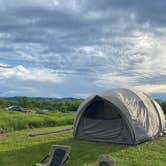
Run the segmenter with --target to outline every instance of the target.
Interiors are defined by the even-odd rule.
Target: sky
[[[162,0],[155,1],[149,0],[102,0],[37,0],[0,0],[0,96],[6,97],[10,96],[53,97],[72,97],[83,98],[93,94],[113,88],[135,88],[143,91],[154,98],[166,99],[166,16],[165,12],[166,6],[166,1]]]

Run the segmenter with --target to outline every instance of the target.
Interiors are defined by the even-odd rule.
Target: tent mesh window
[[[103,161],[99,163],[99,166],[110,166],[110,164],[106,163],[108,162]]]
[[[88,107],[85,112],[84,115],[85,118],[93,119],[104,120],[108,120],[119,119],[121,118],[119,113],[119,109],[114,105],[113,104],[103,100],[99,98],[96,98]]]

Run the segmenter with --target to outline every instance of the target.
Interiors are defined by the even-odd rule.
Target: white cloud
[[[128,39],[128,43],[130,43],[128,47],[121,47],[120,56],[115,57],[115,56],[112,57],[114,62],[110,68],[110,71],[108,67],[104,72],[97,74],[97,81],[95,81],[96,85],[102,87],[106,88],[131,87],[135,87],[149,93],[166,93],[166,56],[165,52],[166,38],[165,36],[159,37],[152,34],[148,32],[136,32],[133,38]]]
[[[7,68],[11,66],[7,64],[0,63],[0,68]]]
[[[0,68],[0,78],[2,79],[15,78],[26,81],[30,80],[33,81],[39,82],[54,83],[59,83],[63,82],[63,78],[61,77],[53,71],[52,70],[37,68],[25,68],[24,66],[20,65],[17,66],[12,68]]]
[[[151,84],[153,85],[148,84],[146,85],[135,86],[136,89],[143,91],[147,93],[166,93],[166,84],[159,84],[155,85]]]
[[[111,73],[104,73],[106,74],[102,74],[98,75],[97,81],[94,82],[98,85],[97,86],[105,87],[107,88],[114,87],[114,88],[123,85],[121,84],[126,85],[126,82],[128,85],[128,81],[129,81],[127,77],[126,76],[122,77],[124,76],[119,76],[115,74]]]
[[[81,3],[76,0],[67,0],[69,1],[63,0],[52,0],[52,3],[57,7],[61,7],[66,8],[72,10],[70,9],[74,10],[78,10],[80,6],[79,4]]]

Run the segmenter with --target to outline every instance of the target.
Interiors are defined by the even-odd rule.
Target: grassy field
[[[59,126],[63,125],[72,124],[73,122],[74,117],[74,113],[73,112],[67,113],[56,112],[52,112],[44,114],[26,113],[10,111],[11,112],[4,111],[0,111],[0,133],[8,132],[11,131],[24,129],[31,128],[46,127],[55,126]]]
[[[35,163],[40,161],[43,156],[48,152],[51,145],[53,144],[57,144],[70,145],[72,149],[71,152],[71,156],[69,164],[71,166],[95,166],[95,162],[98,156],[102,154],[108,154],[114,157],[115,162],[115,166],[166,166],[166,135],[157,139],[136,146],[132,146],[120,145],[108,143],[100,143],[84,141],[74,140],[71,132],[61,133],[44,136],[34,137],[28,137],[28,133],[36,132],[47,131],[65,128],[70,126],[62,126],[60,127],[41,128],[35,129],[29,129],[18,131],[8,133],[0,134],[0,166],[34,166]]]

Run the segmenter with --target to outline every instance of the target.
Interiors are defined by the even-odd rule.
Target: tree
[[[162,102],[160,104],[165,114],[166,114],[166,101]]]
[[[19,104],[23,107],[26,108],[31,108],[32,104],[31,105],[31,100],[27,97],[22,97],[20,100]]]

